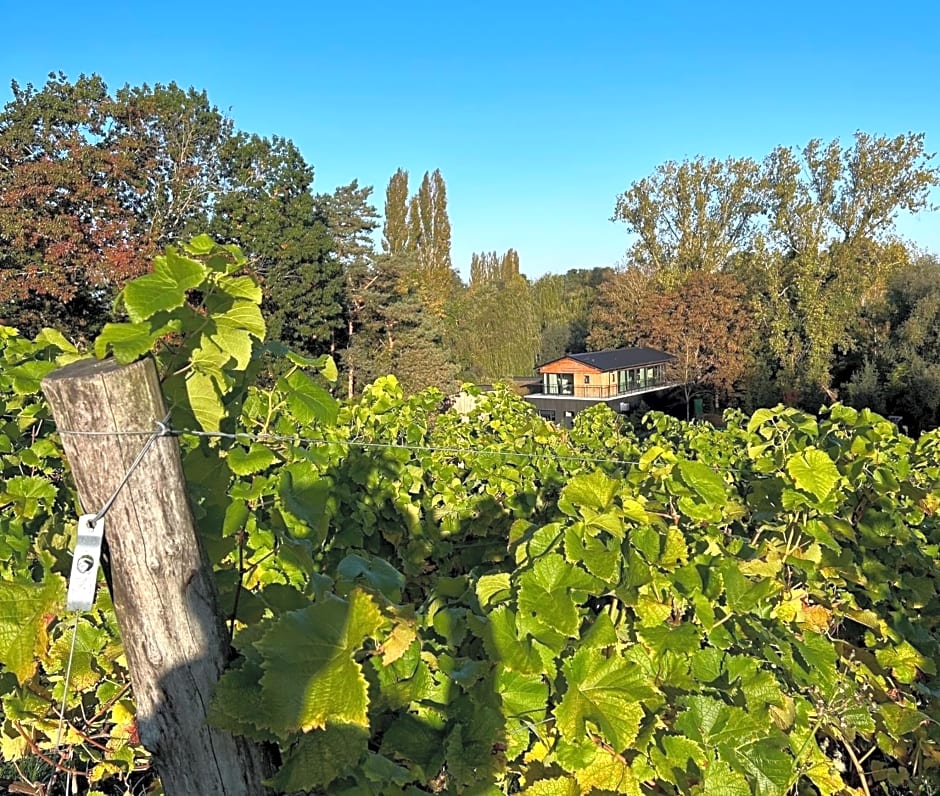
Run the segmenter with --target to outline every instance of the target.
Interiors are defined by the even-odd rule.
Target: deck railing
[[[639,392],[672,386],[674,384],[665,379],[651,379],[646,381],[639,380],[626,384],[624,390],[618,385],[579,385],[563,384],[556,386],[549,386],[542,394],[546,395],[604,399],[608,399]]]

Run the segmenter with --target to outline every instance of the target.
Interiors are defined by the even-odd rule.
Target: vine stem
[[[861,764],[850,743],[840,734],[839,737],[851,760],[861,783],[861,786],[866,796],[872,796],[867,783],[865,772]]]
[[[54,768],[56,772],[65,773],[73,776],[84,777],[88,776],[85,772],[65,766],[44,754],[33,738],[29,735],[18,721],[14,720],[12,724],[17,731],[30,747],[30,751],[48,765]]]

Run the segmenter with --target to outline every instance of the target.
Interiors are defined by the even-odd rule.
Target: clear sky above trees
[[[212,102],[230,113],[241,130],[290,137],[316,169],[315,191],[326,192],[355,178],[380,192],[399,165],[416,176],[439,167],[447,180],[454,263],[467,277],[472,251],[517,249],[526,275],[616,263],[630,244],[624,226],[608,222],[618,194],[664,161],[695,157],[760,156],[778,145],[801,146],[813,137],[849,139],[858,128],[873,133],[925,132],[927,151],[940,150],[939,7],[919,0],[894,8],[868,2],[823,4],[799,2],[783,7],[729,2],[716,7],[689,2],[661,5],[602,0],[582,6],[537,2],[453,4],[427,2],[335,4],[170,3],[153,5],[101,2],[90,5],[47,3],[38,19],[35,6],[0,1],[7,35],[0,51],[0,79],[42,84],[48,71],[100,73],[110,86],[173,81],[206,89]],[[930,249],[940,249],[940,216],[927,213],[899,224],[900,231]]]

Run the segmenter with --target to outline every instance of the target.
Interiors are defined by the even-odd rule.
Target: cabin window
[[[584,384],[590,384],[590,377],[589,375],[585,375],[584,378]]]
[[[574,374],[545,374],[543,386],[545,394],[556,395],[573,395],[574,391]]]
[[[539,416],[544,419],[554,422],[555,420],[556,414],[554,410],[544,409],[539,411]]]

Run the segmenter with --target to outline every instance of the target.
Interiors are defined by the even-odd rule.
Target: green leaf
[[[506,605],[501,605],[490,614],[487,623],[484,627],[484,641],[488,655],[494,661],[500,663],[508,669],[525,674],[541,673],[541,662],[529,639],[519,640],[516,624],[516,616]]]
[[[116,360],[121,364],[129,364],[152,350],[155,343],[167,334],[178,330],[179,326],[177,322],[169,323],[155,330],[146,322],[138,323],[106,323],[95,341],[95,356],[99,359],[105,358],[110,348]]]
[[[187,291],[200,287],[208,271],[203,264],[193,259],[181,256],[171,249],[166,254],[155,259],[153,272],[140,277],[126,284],[122,293],[125,306],[132,322],[137,323],[144,321],[161,311],[167,311],[181,307],[185,303]]]
[[[338,590],[362,581],[394,603],[400,602],[405,584],[405,577],[385,560],[376,556],[369,556],[368,559],[356,554],[349,554],[337,566],[336,570]]]
[[[217,244],[209,235],[204,233],[192,238],[189,242],[184,245],[184,249],[189,253],[195,255],[208,255],[216,248]]]
[[[683,482],[699,495],[705,502],[719,506],[723,505],[728,499],[725,483],[721,476],[710,467],[699,461],[680,461],[677,466]]]
[[[569,516],[576,517],[580,515],[579,508],[586,508],[596,511],[601,511],[610,505],[616,493],[618,483],[599,470],[590,474],[580,475],[570,480],[561,493],[558,500],[559,509]]]
[[[578,637],[580,619],[573,590],[589,591],[597,584],[596,580],[578,567],[571,566],[559,555],[552,553],[538,559],[530,571],[523,573],[519,578],[518,608],[520,615],[533,618],[541,624],[557,632],[570,637]]]
[[[56,348],[66,354],[76,355],[80,353],[78,349],[58,330],[50,327],[44,327],[36,336],[34,340],[36,344],[44,346]]]
[[[48,626],[61,607],[64,597],[64,580],[58,576],[49,576],[48,580],[39,584],[0,582],[0,663],[16,676],[20,683],[26,683],[36,672],[39,656],[44,655],[48,640]]]
[[[326,356],[325,361],[322,366],[320,372],[321,376],[331,383],[336,382],[339,374],[335,361],[332,356]]]
[[[245,299],[259,305],[262,299],[262,290],[260,286],[252,277],[246,276],[232,277],[234,276],[223,275],[218,278],[217,283],[224,293],[231,297]]]
[[[252,344],[249,332],[227,323],[220,318],[216,321],[214,331],[209,334],[209,339],[222,351],[228,353],[235,362],[235,367],[239,370],[245,370],[251,362],[252,350]]]
[[[214,321],[218,327],[223,327],[235,330],[244,330],[259,340],[263,340],[265,333],[265,324],[259,305],[253,301],[243,300],[236,300],[230,309],[220,315],[213,316]]]
[[[533,724],[540,722],[545,718],[548,698],[548,686],[542,674],[527,674],[501,669],[497,676],[497,690],[502,701],[503,713],[507,718],[517,719]]]
[[[230,449],[226,456],[226,461],[233,473],[239,476],[244,476],[262,472],[278,461],[277,455],[268,447],[254,442],[249,449],[238,447]]]
[[[474,587],[481,608],[487,610],[495,604],[508,600],[511,596],[510,573],[485,574],[478,578]]]
[[[891,669],[894,676],[902,683],[912,683],[917,677],[919,670],[933,674],[936,672],[935,664],[919,652],[908,641],[904,641],[892,648],[878,649],[875,653],[877,661],[883,668]]]
[[[716,760],[709,763],[705,770],[703,796],[751,796],[751,790],[745,778],[741,773],[734,771],[725,760]]]
[[[637,778],[630,766],[621,755],[612,753],[598,746],[594,746],[594,757],[586,764],[573,773],[583,793],[595,793],[599,791],[607,793],[628,794],[632,796],[639,796],[642,792]]]
[[[809,447],[789,458],[786,465],[787,471],[798,488],[815,496],[820,502],[826,499],[840,479],[840,473],[831,458],[824,452],[813,447]]]
[[[782,796],[787,790],[792,780],[794,772],[794,759],[771,740],[762,740],[750,745],[736,748],[736,755],[741,766],[749,775],[753,786],[751,791],[757,796]]]
[[[261,685],[264,698],[264,712],[260,719],[282,738],[292,732],[319,729],[339,724],[367,727],[368,686],[361,667],[353,656],[360,651],[366,638],[375,638],[385,622],[376,604],[366,593],[357,590],[351,594],[348,601],[333,598],[284,615],[267,631],[256,646],[263,656]]]
[[[569,777],[542,778],[521,792],[520,796],[582,796],[582,792],[576,780]]]
[[[368,734],[358,727],[337,725],[303,735],[289,750],[282,766],[274,777],[263,783],[280,793],[306,792],[325,787],[356,769],[367,749]]]
[[[51,361],[39,360],[31,360],[13,367],[6,368],[6,374],[12,378],[13,391],[18,395],[31,395],[39,392],[42,379],[51,372],[57,368],[57,364]]]
[[[581,562],[590,573],[606,583],[615,584],[619,580],[622,555],[618,544],[613,550],[600,540],[585,536],[576,526],[581,523],[576,523],[565,530],[565,557],[573,565]]]
[[[218,431],[225,413],[221,392],[215,378],[199,370],[192,369],[185,374],[185,385],[191,411],[203,431]]]
[[[913,732],[919,727],[927,725],[930,721],[929,717],[916,709],[892,702],[888,702],[878,705],[877,710],[881,715],[888,731],[894,739],[899,739],[903,736]]]
[[[260,741],[269,742],[274,741],[276,736],[266,728],[263,720],[264,712],[264,699],[259,683],[263,673],[258,663],[244,659],[237,668],[230,669],[224,672],[214,690],[208,714],[208,721],[212,726]]]
[[[48,501],[54,500],[57,494],[55,486],[48,480],[40,476],[15,476],[8,479],[3,488],[3,494],[5,499],[18,503],[24,503],[32,500],[37,501],[41,500]]]
[[[301,371],[296,371],[286,378],[278,381],[279,387],[285,392],[289,408],[299,422],[305,426],[317,422],[331,425],[335,423],[338,412],[338,406],[335,399],[323,388],[314,382],[311,378]]]
[[[324,539],[329,521],[329,517],[326,511],[327,502],[330,496],[331,482],[303,462],[299,462],[280,469],[279,473],[277,493],[281,510],[287,514],[286,520],[296,520],[290,523],[290,530],[295,537],[306,538],[312,535],[319,544]]]
[[[568,687],[554,712],[559,730],[570,740],[577,741],[583,738],[588,730],[599,733],[604,739],[618,753],[626,749],[634,740],[644,715],[641,700],[653,697],[656,693],[648,684],[641,669],[617,656],[608,657],[602,651],[594,649],[580,649],[564,664],[564,672]]]

